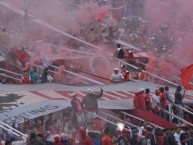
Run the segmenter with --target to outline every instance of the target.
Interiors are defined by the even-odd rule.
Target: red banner
[[[193,72],[193,64],[191,65],[190,65],[181,69],[181,74],[180,75],[181,81],[181,85],[187,89],[188,90],[189,90],[193,89],[189,82],[190,82]]]

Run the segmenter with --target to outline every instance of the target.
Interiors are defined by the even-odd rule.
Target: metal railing
[[[167,111],[164,109],[160,107],[159,107],[161,111],[163,111],[167,114],[172,116],[173,117],[178,119],[184,123],[189,125],[193,127],[193,124],[181,118],[176,115],[173,115],[175,114],[168,112],[170,111]]]
[[[134,118],[141,121],[145,121],[145,120],[130,114],[122,111],[120,112],[127,116]],[[150,125],[151,123],[151,125],[161,129],[163,129],[163,127],[161,127],[153,123],[149,122]]]
[[[124,123],[131,126],[139,129],[145,131],[145,129],[140,128],[140,127],[133,124],[120,119],[111,115],[107,113],[101,112],[101,111],[98,113],[102,113],[108,116],[109,117],[114,118],[114,119],[119,121],[119,123]],[[118,126],[118,124],[116,124],[116,123],[105,118],[97,114],[94,115],[102,120],[107,122],[116,126]],[[92,113],[86,110],[84,110],[85,112],[90,114]],[[128,131],[132,131],[126,128],[123,128],[127,130]],[[139,134],[140,137],[144,137],[144,136]]]
[[[17,136],[17,137],[21,137],[21,139],[26,140],[28,137],[28,135],[24,134],[23,133],[8,125],[1,121],[0,122],[0,128],[1,128]]]

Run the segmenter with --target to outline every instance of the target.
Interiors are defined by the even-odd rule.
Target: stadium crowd
[[[137,128],[124,123],[123,129],[116,126],[117,121],[110,119],[106,122],[97,117],[97,112],[98,108],[97,99],[103,96],[103,90],[98,94],[94,94],[92,89],[88,90],[88,94],[83,100],[79,100],[75,91],[72,95],[73,97],[71,103],[72,106],[64,110],[62,127],[58,125],[61,122],[57,121],[57,117],[50,113],[47,120],[43,120],[41,117],[33,120],[25,120],[24,123],[18,124],[12,124],[13,127],[24,133],[30,135],[27,141],[27,145],[99,145],[193,145],[193,129],[186,124],[185,125],[189,127],[184,127],[182,121],[165,113],[165,111],[169,111],[181,118],[183,118],[192,124],[192,119],[187,112],[183,112],[178,106],[183,106],[182,102],[184,95],[182,91],[182,87],[178,86],[174,95],[175,99],[173,102],[168,87],[156,89],[154,94],[150,94],[151,90],[142,88],[136,93],[133,101],[135,109],[140,109],[149,111],[171,122],[179,127],[171,129],[159,129],[147,122],[145,122]],[[178,32],[173,32],[173,26],[170,24],[163,24],[156,32],[148,28],[148,21],[138,15],[134,17],[124,17],[121,21],[119,28],[116,26],[98,26],[99,23],[85,25],[81,26],[81,33],[75,37],[77,37],[92,43],[100,42],[109,44],[116,38],[120,38],[140,48],[144,51],[150,50],[155,52],[157,56],[165,54],[169,55],[174,41],[179,43],[185,46],[185,42],[183,42],[175,34]],[[26,27],[13,27],[11,19],[13,17],[7,18],[1,13],[1,18],[5,21],[3,25],[9,28],[2,27],[2,31],[0,35],[0,44],[2,49],[1,51],[5,53],[13,44],[9,44],[10,40],[18,41],[19,38],[16,39],[17,33],[24,35],[26,35]],[[48,68],[44,68],[42,72],[38,72],[36,67],[27,67],[21,62],[22,69],[22,82],[24,84],[34,84],[54,81],[54,78],[49,71]],[[118,64],[109,80],[114,83],[117,83],[127,81],[134,79],[143,80],[147,80],[147,74],[144,73],[140,67],[137,71],[133,73],[128,66]],[[5,141],[5,145],[11,145],[13,140],[14,141],[19,139],[14,135],[2,130],[1,133],[1,139]],[[117,59],[125,59],[125,53],[120,44],[117,44],[117,49],[115,55]],[[127,51],[127,61],[131,64],[135,65],[135,59],[132,51]],[[45,41],[58,45],[61,38],[57,40],[54,35],[52,36],[46,37]],[[3,73],[0,82],[3,84],[12,82]],[[77,46],[80,45],[71,41],[61,40],[70,45]],[[33,32],[34,36],[36,36],[40,29]],[[29,42],[34,42],[35,38],[30,38]],[[38,35],[38,39],[42,39],[43,36]],[[14,24],[14,26],[21,24],[19,22]],[[95,99],[91,101],[90,96]],[[191,22],[190,21],[183,21],[186,23]],[[24,20],[28,22],[28,18]],[[80,2],[81,1],[77,1],[76,4]],[[29,50],[32,48],[26,48]]]

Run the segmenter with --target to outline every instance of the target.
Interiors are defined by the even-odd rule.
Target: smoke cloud
[[[149,54],[149,63],[147,66],[147,70],[158,74],[166,72],[170,74],[179,75],[179,69],[193,62],[193,50],[192,46],[193,32],[193,4],[192,0],[146,0],[144,3],[145,11],[143,12],[143,16],[133,19],[127,19],[126,27],[123,31],[123,39],[138,47]],[[23,10],[27,10],[29,14],[44,21],[49,24],[82,40],[86,41],[103,48],[107,54],[112,54],[116,49],[112,49],[115,45],[100,43],[105,41],[105,36],[108,32],[109,26],[119,29],[120,25],[124,23],[116,18],[118,17],[123,17],[123,13],[113,12],[112,7],[115,3],[110,0],[101,5],[94,2],[88,1],[83,2],[79,1],[59,0],[11,0],[7,0],[12,6]],[[36,54],[31,61],[31,63],[40,60],[44,60],[45,63],[49,63],[53,60],[49,58],[81,57],[81,55],[68,50],[68,49],[83,50],[100,56],[104,56],[104,50],[103,51],[92,48],[82,43],[63,36],[51,30],[22,17],[10,11],[5,9],[1,15],[2,20],[1,25],[6,26],[7,32],[9,37],[7,39],[12,41],[5,41],[5,48],[9,49],[14,47],[21,48],[21,46],[25,46],[30,51]],[[60,47],[53,47],[46,44],[52,44]],[[134,6],[137,6],[138,1],[135,1]],[[112,61],[115,67],[117,65]],[[130,1],[125,4],[129,5]],[[114,17],[117,13],[119,16]],[[94,56],[88,56],[92,58]],[[89,66],[85,66],[86,69]]]
[[[180,68],[181,68],[187,65],[192,64],[193,60],[192,55],[193,57],[192,39],[193,41],[193,11],[192,7],[193,5],[193,1],[189,0],[182,0],[184,1],[178,0],[147,0],[145,8],[145,16],[148,22],[148,28],[153,34],[154,32],[153,38],[158,36],[159,40],[159,47],[157,44],[152,47],[158,49],[158,55],[161,55],[161,58],[157,58],[158,67],[168,73],[179,75]],[[151,60],[150,56],[150,67],[155,60]]]

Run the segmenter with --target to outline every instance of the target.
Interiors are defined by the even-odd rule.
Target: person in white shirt
[[[181,145],[180,137],[183,132],[184,134],[184,131],[179,127],[177,128],[176,129],[176,133],[174,134],[175,140],[177,144],[177,145]]]
[[[152,108],[154,113],[159,116],[160,114],[160,109],[159,108],[160,104],[159,99],[160,99],[159,95],[160,93],[158,89],[154,91],[156,92],[155,93],[152,97]]]
[[[114,72],[111,76],[110,81],[114,83],[124,82],[122,81],[124,81],[124,77],[122,73],[120,73],[118,68],[114,68]]]

